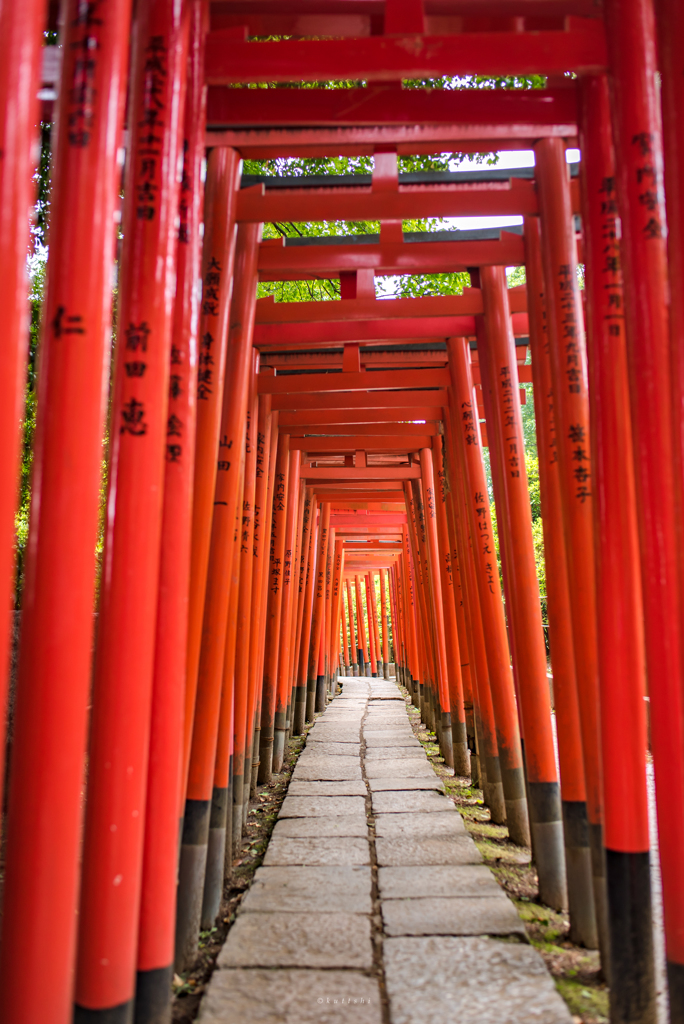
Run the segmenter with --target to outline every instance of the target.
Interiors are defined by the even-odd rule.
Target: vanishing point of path
[[[262,865],[257,871],[221,954],[200,1010],[200,1024],[452,1024],[570,1024],[571,1018],[538,953],[527,943],[522,920],[485,865],[411,729],[404,701],[393,682],[362,677],[340,679],[343,689],[314,724],[295,769]]]

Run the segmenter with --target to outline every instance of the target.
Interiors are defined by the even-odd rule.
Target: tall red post
[[[453,428],[465,473],[464,488],[476,569],[476,582],[486,643],[488,671],[496,721],[496,732],[509,835],[513,842],[528,846],[530,838],[521,745],[494,543],[489,500],[481,451],[480,431],[466,339],[448,339],[447,345],[457,418]]]
[[[272,522],[270,540],[270,549],[264,667],[262,693],[259,764],[258,782],[270,783],[273,770],[273,754],[280,646],[283,594],[283,579],[287,530],[290,457],[288,434],[280,433],[278,443],[272,504]]]
[[[121,174],[116,159],[121,136],[130,25],[130,2],[111,3],[95,25],[80,17],[76,0],[67,7],[59,123],[53,155],[49,278],[44,309],[38,381],[38,425],[34,446],[31,523],[26,565],[8,811],[1,953],[4,1004],[9,1019],[35,1024],[71,1022],[84,768],[90,688],[100,474],[111,324],[111,284],[115,239],[114,215]],[[6,692],[9,663],[9,616],[14,578],[14,518],[17,500],[19,428],[23,413],[28,315],[26,262],[34,181],[37,103],[46,3],[37,1],[0,6],[0,289],[4,336],[0,357],[4,393],[0,417],[0,605],[4,610],[0,638],[0,795],[4,768]],[[76,103],[72,89],[84,46],[94,52],[92,91]],[[36,960],[24,957],[28,947],[36,950]],[[70,113],[77,117],[76,129],[69,128]]]
[[[341,580],[341,613],[342,623],[343,645],[343,670],[345,676],[349,675],[349,669],[350,665],[349,656],[349,641],[348,618],[348,614],[345,602],[344,592],[345,590],[345,582]]]
[[[186,789],[193,732],[213,516],[231,304],[236,232],[235,219],[240,161],[236,151],[227,147],[216,147],[210,151],[207,160],[204,218],[205,229],[202,262],[202,294],[199,323],[196,446],[194,478],[190,600],[189,604],[187,674],[184,726],[184,757],[182,789]]]
[[[176,966],[181,969],[194,957],[198,940],[211,811],[221,699],[223,685],[230,584],[236,540],[235,526],[240,497],[241,472],[247,409],[250,392],[249,382],[253,364],[252,337],[256,296],[256,266],[260,225],[248,224],[238,228],[235,261],[235,283],[231,305],[228,350],[217,467],[203,631],[180,857],[176,943]]]
[[[307,679],[315,584],[315,564],[317,545],[317,530],[318,504],[316,496],[312,496],[310,505],[308,548],[305,562],[303,566],[304,572],[301,582],[304,588],[302,614],[302,623],[296,670],[293,728],[294,735],[302,735],[305,725],[307,701]]]
[[[648,803],[646,784],[647,731],[644,698],[646,689],[642,602],[624,312],[623,280],[619,264],[606,257],[606,250],[619,253],[614,153],[611,138],[608,87],[605,76],[593,76],[582,81],[581,96],[582,194],[588,310],[588,363],[596,489],[595,502],[598,638],[604,801],[604,836],[610,936],[611,1015],[617,1021],[648,1021],[656,1015],[651,904]]]
[[[372,584],[371,574],[365,574],[363,578],[366,596],[366,607],[369,649],[371,673],[371,677],[377,677],[377,667],[376,648],[373,619],[371,590]]]
[[[349,619],[349,638],[351,657],[351,663],[352,675],[359,676],[358,648],[357,637],[354,614],[354,605],[352,600],[351,581],[349,576],[346,580],[347,604]]]
[[[379,572],[380,580],[380,606],[381,618],[383,678],[389,679],[389,655],[388,632],[388,614],[387,603],[388,597],[386,591],[386,570],[382,567]]]
[[[535,561],[515,344],[512,332],[505,269],[498,266],[479,269],[484,308],[485,337],[480,337],[478,348],[483,384],[490,392],[493,422],[488,422],[488,436],[491,450],[497,448],[504,493],[499,492],[499,476],[494,474],[494,490],[500,522],[507,521],[511,538],[508,572],[512,599],[508,608],[508,620],[515,639],[519,707],[523,728],[529,818],[541,901],[557,910],[568,908],[560,791],[555,755],[538,582]]]
[[[287,726],[287,708],[289,700],[289,694],[291,659],[291,632],[294,597],[297,591],[295,580],[294,562],[300,491],[300,479],[301,453],[293,450],[290,454],[288,478],[288,496],[285,526],[285,543],[283,559],[282,586],[282,616],[280,636],[280,648],[274,726],[273,770],[276,774],[281,770],[284,757]]]
[[[150,735],[149,764],[138,947],[135,1017],[142,1024],[156,1024],[160,1016],[170,1013],[174,951],[179,820],[182,804],[181,783],[186,669],[196,411],[197,339],[198,320],[197,281],[201,271],[202,167],[206,110],[203,74],[206,8],[197,0],[184,9],[181,59],[187,68],[181,92],[184,102],[183,127],[183,168],[180,191],[175,304],[170,366],[159,590]]]
[[[599,719],[598,662],[593,517],[595,487],[591,459],[590,423],[583,316],[577,277],[577,255],[569,176],[563,140],[544,139],[536,147],[536,174],[542,229],[542,248],[556,438],[566,549],[577,684],[579,696],[595,903],[600,947],[604,954],[604,967],[608,967],[607,909],[602,831],[602,790]]]
[[[185,74],[185,53],[181,45],[181,7],[172,0],[151,0],[138,6],[134,25],[129,104],[130,132],[125,180],[124,237],[121,265],[118,339],[110,429],[111,446],[108,514],[93,690],[76,977],[74,1022],[103,1020],[131,1004],[134,994],[146,801],[149,737],[159,590],[160,555],[175,268],[179,183],[171,170],[178,166],[180,134],[180,76]],[[66,310],[57,318],[61,328],[75,312]],[[87,132],[87,117],[80,127]]]
[[[6,398],[0,411],[0,567],[1,607],[11,609],[15,572],[15,516],[18,495],[20,442],[24,403],[29,322],[28,287],[26,264],[32,208],[35,200],[34,174],[36,159],[38,101],[46,10],[46,0],[33,0],[25,4],[4,4],[0,11],[0,234],[0,299],[4,315],[5,342],[0,350],[0,371],[6,384]],[[5,716],[10,658],[10,620],[8,615],[0,633],[0,750],[5,750]],[[110,162],[104,177],[106,192],[97,198],[108,200],[111,219],[97,226],[108,229],[110,249],[104,243],[100,251],[111,258],[113,175],[116,166]],[[100,305],[109,301],[101,287],[91,294],[96,314]],[[102,420],[102,385],[92,394],[92,403]],[[102,370],[104,331],[92,359]],[[4,758],[0,767],[0,799],[3,792]],[[58,199],[55,191],[53,222],[59,215]],[[102,159],[101,145],[93,148],[97,161]],[[96,126],[100,128],[102,118],[98,103]],[[53,188],[57,187],[57,163],[53,172]],[[120,5],[125,18],[129,15],[130,6]],[[121,79],[116,78],[116,89],[121,93]],[[117,121],[112,138],[121,130]],[[73,74],[73,60],[65,63]],[[120,103],[113,108],[120,119]],[[104,261],[100,259],[96,266],[100,272]],[[75,234],[80,225],[72,222]]]
[[[598,948],[598,937],[593,890],[579,702],[577,689],[565,539],[563,524],[552,383],[541,250],[541,234],[539,217],[525,217],[524,227],[533,382],[546,574],[547,603],[560,776],[571,940],[590,948]]]
[[[366,675],[367,654],[368,652],[366,641],[363,607],[361,595],[360,578],[356,573],[355,579],[356,614],[357,618],[358,651],[359,671],[359,675]]]

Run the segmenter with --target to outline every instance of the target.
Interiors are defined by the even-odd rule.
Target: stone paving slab
[[[384,747],[393,747],[397,748],[402,747],[421,749],[421,744],[413,735],[410,729],[390,730],[380,731],[364,730],[364,738],[367,750],[376,749]]]
[[[385,972],[392,1024],[449,1024],[456,1021],[460,1024],[571,1024],[572,1019],[538,953],[528,945],[480,937],[430,937],[426,938],[389,938],[384,943]]]
[[[288,797],[293,796],[360,796],[365,798],[367,790],[364,783],[352,780],[342,781],[320,781],[292,780],[288,788]]]
[[[395,732],[400,731],[412,736],[414,735],[410,726],[406,721],[405,715],[403,719],[393,718],[389,720],[378,717],[371,719],[366,719],[364,723],[363,730],[364,734],[368,732],[376,733],[377,732]]]
[[[334,815],[311,817],[294,817],[277,820],[272,837],[305,838],[312,836],[331,837],[352,837],[367,838],[368,828],[365,814]]]
[[[319,742],[349,743],[355,745],[360,744],[360,729],[355,727],[351,729],[339,726],[326,726],[319,728],[315,726],[308,735],[307,739],[307,743],[312,740]]]
[[[384,900],[381,905],[385,933],[390,936],[411,935],[519,935],[525,939],[525,928],[513,904],[500,889],[498,895],[473,897],[433,897]]]
[[[379,866],[396,866],[419,867],[431,865],[453,865],[481,863],[482,858],[473,841],[467,836],[452,838],[411,839],[406,837],[396,838],[376,838],[377,861]]]
[[[371,914],[371,877],[370,868],[361,866],[307,867],[261,867],[257,869],[251,886],[241,903],[239,914],[250,912],[319,913],[339,912],[357,914]]]
[[[349,1024],[382,1024],[381,999],[377,980],[357,972],[333,970],[307,970],[225,969],[214,972],[207,995],[203,999],[199,1020],[201,1024]]]
[[[354,743],[337,742],[328,740],[319,740],[317,737],[313,736],[307,739],[307,743],[300,755],[297,763],[301,763],[304,758],[319,757],[341,756],[348,758],[360,756],[360,742]]]
[[[385,791],[432,790],[444,792],[444,784],[433,772],[431,777],[427,775],[417,777],[395,776],[386,775],[379,777],[368,777],[369,785],[371,792]],[[389,762],[383,761],[381,764],[385,765]]]
[[[378,746],[380,747],[369,746],[366,751],[365,758],[367,762],[373,762],[381,760],[395,759],[410,760],[419,760],[423,763],[426,763],[425,753],[419,745],[415,747],[413,746],[398,747],[394,746]]]
[[[419,839],[423,838],[448,837],[457,837],[468,836],[462,818],[452,805],[451,809],[443,811],[423,813],[419,812],[379,814],[376,819],[375,831],[377,836],[385,838],[402,837]]]
[[[365,817],[366,810],[364,798],[354,796],[291,796],[287,795],[278,814],[279,819],[291,817],[309,817],[338,815],[361,814]]]
[[[488,867],[482,864],[466,864],[458,866],[443,865],[425,866],[418,870],[411,867],[380,867],[378,874],[378,886],[381,899],[417,898],[424,897],[475,897],[484,896],[501,897],[502,891]]]
[[[361,914],[261,913],[247,913],[238,915],[218,959],[218,967],[277,967],[346,968],[369,969],[372,965],[372,953],[370,919]]]
[[[433,790],[420,790],[416,791],[402,791],[376,792],[372,793],[372,807],[374,814],[401,813],[417,812],[422,813],[438,811],[455,810],[453,803],[446,797]]]
[[[321,836],[318,831],[315,835],[304,837],[287,837],[281,832],[271,838],[263,862],[265,866],[288,866],[299,865],[314,866],[337,865],[370,865],[370,850],[366,835],[357,838],[337,836]],[[312,824],[312,819],[304,819],[307,824]],[[302,819],[293,819],[299,824]],[[363,832],[367,832],[365,821]],[[340,818],[331,819],[337,823]],[[287,823],[292,824],[291,818]]]
[[[360,763],[358,758],[332,757],[334,758],[314,758],[298,763],[293,773],[292,778],[300,780],[319,781],[358,780],[362,779]],[[347,764],[337,766],[337,762],[347,762],[351,762]]]
[[[411,759],[392,758],[366,763],[366,777],[370,779],[393,775],[400,779],[422,777],[434,778],[435,774],[430,764],[425,757],[421,760]]]

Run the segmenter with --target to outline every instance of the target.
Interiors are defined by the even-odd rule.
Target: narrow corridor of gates
[[[170,1024],[174,978],[188,972],[220,911],[258,792],[280,776],[294,737],[308,736],[267,854],[226,944],[201,1019],[335,1022],[353,1015],[328,1009],[354,979],[363,1022],[426,1019],[564,1022],[569,1017],[534,951],[487,937],[525,935],[512,906],[494,883],[406,724],[405,691],[438,744],[445,771],[481,790],[492,823],[532,854],[541,904],[569,915],[569,941],[599,953],[613,1024],[684,1023],[684,655],[682,648],[684,519],[683,222],[679,39],[684,23],[677,0],[135,0],[0,0],[0,286],[6,317],[0,421],[0,589],[13,613],[0,632],[2,850],[1,1019],[22,1024]],[[661,906],[668,990],[659,1004],[652,903]],[[659,874],[654,872],[647,778],[653,765]]]

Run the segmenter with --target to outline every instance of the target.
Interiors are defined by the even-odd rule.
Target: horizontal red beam
[[[386,432],[387,424],[402,421],[402,432],[407,433],[420,432],[430,434],[437,431],[436,421],[441,420],[443,415],[441,406],[428,407],[418,406],[406,406],[386,411],[374,409],[352,410],[301,410],[297,412],[282,412],[279,416],[279,426],[281,431],[295,435],[305,430],[309,432],[348,432],[352,429],[358,433],[377,433]],[[425,420],[425,423],[417,423],[405,422],[413,420]]]
[[[404,467],[396,467],[370,466],[366,468],[346,467],[316,467],[302,466],[300,476],[310,482],[324,482],[328,483],[357,481],[368,484],[372,481],[386,482],[391,481],[420,479],[421,474],[419,465]]]
[[[449,386],[450,382],[449,371],[444,369],[428,369],[426,370],[391,370],[368,372],[301,374],[283,376],[257,375],[257,393],[277,395],[287,394],[354,391],[366,392],[371,389],[442,388]],[[366,398],[369,405],[374,401],[371,395]]]
[[[333,278],[343,271],[373,269],[376,275],[443,273],[463,271],[469,266],[501,265],[506,266],[522,265],[525,261],[523,236],[501,230],[501,239],[482,240],[382,243],[376,245],[358,244],[305,245],[285,246],[285,239],[269,240],[260,246],[258,265],[260,279],[271,281]]]
[[[253,338],[254,346],[262,350],[275,346],[280,350],[296,348],[318,348],[335,347],[348,342],[371,343],[394,342],[440,342],[451,336],[475,337],[475,317],[467,315],[463,316],[446,315],[432,317],[410,316],[395,318],[364,320],[317,321],[297,323],[256,323]],[[517,336],[526,336],[530,333],[527,312],[519,312],[512,315],[513,332]]]
[[[440,76],[553,74],[598,72],[605,68],[607,60],[603,22],[595,20],[569,31],[463,33],[449,36],[379,36],[349,39],[246,42],[238,40],[233,30],[210,32],[206,40],[205,77],[209,85],[263,82],[311,82],[335,80],[362,80],[374,82],[395,78],[420,79]]]
[[[277,303],[270,297],[258,300],[256,304],[256,323],[275,323],[326,322],[358,320],[446,317],[481,314],[483,310],[481,290],[467,287],[461,295],[437,296],[380,300],[372,298],[345,299],[329,301],[305,302],[285,302]],[[509,289],[509,304],[512,312],[525,312],[527,308],[526,288]],[[455,336],[457,332],[452,329],[448,336]]]
[[[395,426],[397,432],[407,441],[415,441],[420,438],[429,442],[430,438],[439,434],[440,430],[436,421],[429,423],[407,423],[398,418],[388,422],[373,424],[318,424],[287,428],[279,421],[280,431],[289,433],[291,437],[290,448],[296,438],[306,444],[304,450],[317,450],[318,442],[324,438],[315,435],[325,435],[325,441],[336,441],[346,447],[353,443],[357,447],[369,446],[372,450],[378,444],[382,444],[390,426]],[[360,446],[355,442],[364,442]],[[392,433],[392,437],[398,436]]]
[[[361,450],[375,453],[394,452],[412,452],[431,447],[432,439],[427,435],[411,435],[398,432],[392,435],[362,436],[339,435],[331,437],[291,436],[289,448],[293,451],[306,451],[313,459],[317,453],[346,453]]]
[[[341,491],[329,489],[325,486],[314,486],[313,490],[320,502],[330,502],[334,508],[357,509],[396,510],[398,505],[405,507],[405,496],[403,491],[384,491],[380,494],[374,490],[345,490]]]
[[[573,82],[566,87],[544,90],[482,90],[398,89],[389,84],[380,84],[358,89],[252,90],[211,86],[208,91],[207,124],[212,127],[325,127],[430,124],[474,126],[481,132],[484,126],[516,125],[533,135],[550,127],[561,128],[566,136],[576,134],[578,117],[577,94]]]
[[[316,393],[304,393],[294,396],[274,393],[272,399],[272,410],[299,410],[322,409],[326,410],[343,409],[385,409],[402,407],[404,404],[417,405],[422,402],[430,402],[431,405],[443,407],[447,404],[447,392],[443,388],[433,391],[398,391],[384,390],[367,392],[361,391],[322,394]],[[263,378],[259,375],[258,382]],[[419,386],[414,381],[413,386]]]
[[[331,512],[330,525],[336,528],[344,528],[395,527],[407,522],[407,518],[405,513],[391,513],[381,514],[377,513],[356,515],[352,514],[346,515],[342,515]]]

